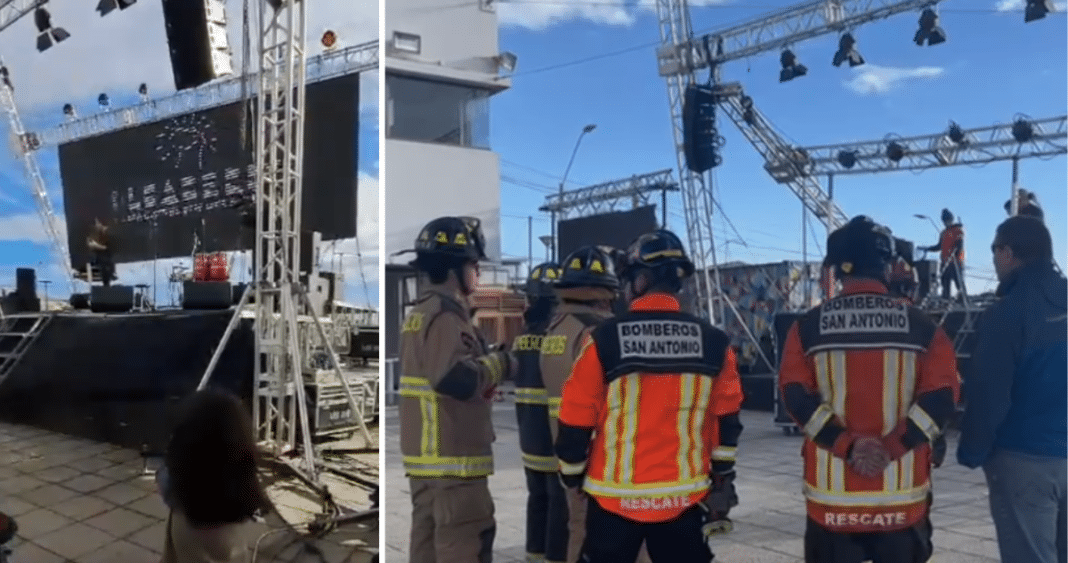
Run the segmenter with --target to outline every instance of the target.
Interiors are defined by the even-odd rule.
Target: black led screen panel
[[[92,258],[85,242],[96,219],[110,226],[111,244],[115,262],[122,263],[192,255],[195,246],[198,252],[250,250],[255,235],[248,229],[241,231],[239,205],[254,198],[254,136],[241,134],[242,123],[252,131],[256,123],[246,104],[235,103],[64,144],[58,147],[72,267],[80,270]],[[355,237],[359,104],[359,75],[350,75],[311,84],[307,86],[303,170],[302,231],[321,231],[324,240]]]
[[[593,245],[606,245],[625,250],[637,237],[657,229],[656,205],[649,205],[622,212],[612,212],[562,221],[558,224],[559,240],[558,255],[561,261],[572,252],[584,246]]]

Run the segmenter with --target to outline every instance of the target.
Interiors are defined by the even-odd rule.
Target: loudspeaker
[[[163,0],[163,12],[176,89],[181,90],[196,87],[222,76],[233,74],[232,58],[226,30],[225,0]]]
[[[918,290],[915,303],[920,304],[930,294],[932,290],[936,291],[939,286],[938,275],[938,262],[930,260],[916,261],[914,266],[916,270],[918,278]]]
[[[90,308],[90,295],[87,293],[73,293],[70,297],[69,302],[73,309],[78,310],[85,310]]]
[[[90,292],[90,308],[92,312],[115,313],[122,313],[131,311],[134,306],[134,290],[133,286],[117,285],[110,286],[92,286]]]
[[[229,282],[203,282],[185,281],[183,287],[182,309],[209,310],[229,309],[233,303],[233,285]]]
[[[722,143],[716,128],[715,114],[716,108],[716,97],[710,87],[690,84],[684,93],[683,110],[683,136],[685,161],[688,169],[697,173],[702,173],[720,165],[723,161],[718,149]]]
[[[16,268],[16,291],[23,299],[31,299],[36,297],[36,280],[35,269],[29,268]]]

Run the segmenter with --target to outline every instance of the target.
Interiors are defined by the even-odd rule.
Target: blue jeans
[[[1066,501],[1068,497],[1068,460],[1035,456],[997,449],[983,466],[989,490],[990,507],[996,530],[1002,562],[1053,563],[1068,563],[1068,541],[1066,529]]]

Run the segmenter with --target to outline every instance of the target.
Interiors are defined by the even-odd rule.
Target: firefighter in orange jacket
[[[780,391],[787,409],[804,433],[804,487],[808,516],[805,538],[806,563],[858,563],[871,559],[878,563],[910,563],[927,561],[933,552],[930,510],[931,443],[942,433],[953,414],[959,390],[955,353],[947,335],[921,311],[887,295],[888,276],[894,257],[894,242],[888,230],[861,215],[830,235],[827,247],[837,253],[829,257],[843,281],[843,293],[806,313],[792,326],[786,338],[780,370]]]
[[[965,292],[964,279],[964,233],[962,224],[956,221],[953,213],[946,209],[942,209],[941,218],[945,228],[940,234],[939,243],[922,249],[924,250],[940,252],[940,266],[941,272],[942,298],[947,300],[951,298],[951,285],[955,285],[960,293]]]
[[[507,351],[490,352],[472,322],[468,300],[478,281],[478,261],[485,259],[484,241],[477,218],[441,217],[428,223],[416,238],[414,267],[423,275],[420,295],[404,321],[401,335],[400,442],[405,471],[411,482],[412,519],[409,560],[413,563],[471,563],[491,561],[496,528],[493,502],[486,478],[493,473],[492,443],[494,439],[491,400],[497,385],[516,369],[516,361]]]
[[[561,406],[556,450],[565,484],[590,496],[582,561],[592,563],[632,562],[644,541],[655,563],[708,563],[712,558],[707,536],[726,520],[730,508],[738,504],[733,484],[735,452],[742,427],[739,417],[742,395],[735,360],[726,335],[703,320],[680,311],[678,297],[684,279],[695,271],[677,236],[663,229],[640,237],[630,247],[622,276],[630,312],[602,323],[590,334],[566,384]]]
[[[538,265],[531,270],[524,289],[528,305],[524,313],[524,332],[514,340],[512,351],[518,363],[516,382],[516,411],[520,442],[528,493],[526,509],[526,545],[527,561],[533,563],[563,563],[566,559],[568,540],[568,508],[564,490],[558,476],[558,465],[554,452],[549,420],[549,402],[540,367],[540,355],[543,338],[548,328],[557,301],[553,285],[560,277],[560,267],[550,262]]]

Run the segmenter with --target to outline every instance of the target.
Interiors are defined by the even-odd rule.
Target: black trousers
[[[951,299],[951,285],[956,286],[958,292],[964,292],[963,277],[963,272],[956,261],[952,261],[946,266],[941,275],[942,295],[942,299]],[[958,277],[958,271],[962,272]]]
[[[533,555],[541,555],[546,562],[564,562],[566,558],[569,533],[568,528],[568,511],[564,489],[556,472],[542,472],[525,468],[528,495],[526,510],[526,553]]]
[[[702,533],[703,515],[701,508],[695,505],[673,520],[657,523],[643,523],[634,521],[604,510],[594,499],[590,499],[587,510],[586,535],[582,550],[581,563],[622,563],[635,561],[644,540],[652,563],[710,563],[714,557]]]
[[[858,533],[840,533],[830,531],[808,518],[804,541],[805,563],[860,563],[870,560],[874,563],[926,563],[933,553],[932,535],[933,531],[929,518],[925,518],[910,528],[888,532]]]

